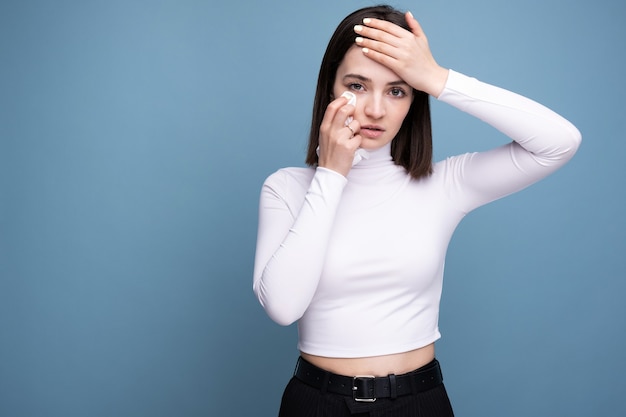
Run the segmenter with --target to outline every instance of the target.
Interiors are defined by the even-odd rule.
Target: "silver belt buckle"
[[[376,376],[370,375],[358,375],[353,377],[352,392],[353,390],[353,399],[358,402],[375,402],[377,397],[360,397],[357,392],[359,389],[357,386],[357,381],[362,380],[372,380],[372,384]],[[372,392],[374,392],[375,386],[373,383],[372,388]]]

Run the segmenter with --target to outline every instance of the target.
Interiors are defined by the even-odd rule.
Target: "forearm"
[[[447,83],[438,99],[482,120],[502,132],[538,158],[544,160],[546,164],[562,165],[573,156],[579,146],[581,139],[580,132],[568,121],[561,116],[544,106],[523,96],[495,86],[487,84],[451,70]]]

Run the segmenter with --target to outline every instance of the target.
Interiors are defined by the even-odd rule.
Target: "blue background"
[[[274,416],[297,355],[295,328],[278,326],[268,319],[251,292],[259,189],[265,177],[281,166],[302,165],[317,72],[326,43],[339,21],[352,10],[374,2],[358,1],[78,1],[5,0],[0,3],[0,417],[197,416]],[[535,186],[470,214],[456,232],[448,254],[438,351],[452,400],[458,416],[570,416],[626,415],[626,318],[625,79],[626,3],[615,0],[536,0],[516,1],[393,1],[402,9],[410,8],[422,24],[439,64],[535,98],[573,121],[583,133],[583,147],[567,167]],[[498,133],[447,105],[433,101],[436,157],[489,148],[507,140]]]

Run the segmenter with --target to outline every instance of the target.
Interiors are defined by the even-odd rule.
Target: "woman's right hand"
[[[342,96],[331,102],[327,108],[320,127],[319,145],[318,166],[333,170],[345,176],[348,174],[351,168],[355,153],[361,144],[362,138],[359,134],[360,128],[359,121],[353,120],[346,126],[346,120],[354,114],[355,107],[347,103],[348,99]]]
[[[356,38],[356,44],[363,47],[363,51],[368,57],[391,70],[415,89],[425,92],[435,97],[439,97],[445,86],[448,75],[448,70],[440,66],[435,60],[430,49],[426,35],[417,21],[409,11],[405,16],[406,21],[411,31],[406,30],[388,21],[371,18],[364,19],[363,24],[355,26],[355,32],[360,35]]]

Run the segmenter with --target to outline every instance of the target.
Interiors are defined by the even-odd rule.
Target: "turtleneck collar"
[[[367,152],[367,156],[353,166],[347,177],[349,181],[358,182],[374,183],[379,181],[383,181],[398,174],[405,174],[404,168],[395,164],[391,155],[391,142],[382,147]]]
[[[374,150],[367,150],[367,156],[352,168],[354,169],[359,169],[367,167],[393,164],[391,153],[391,142],[382,147]]]

